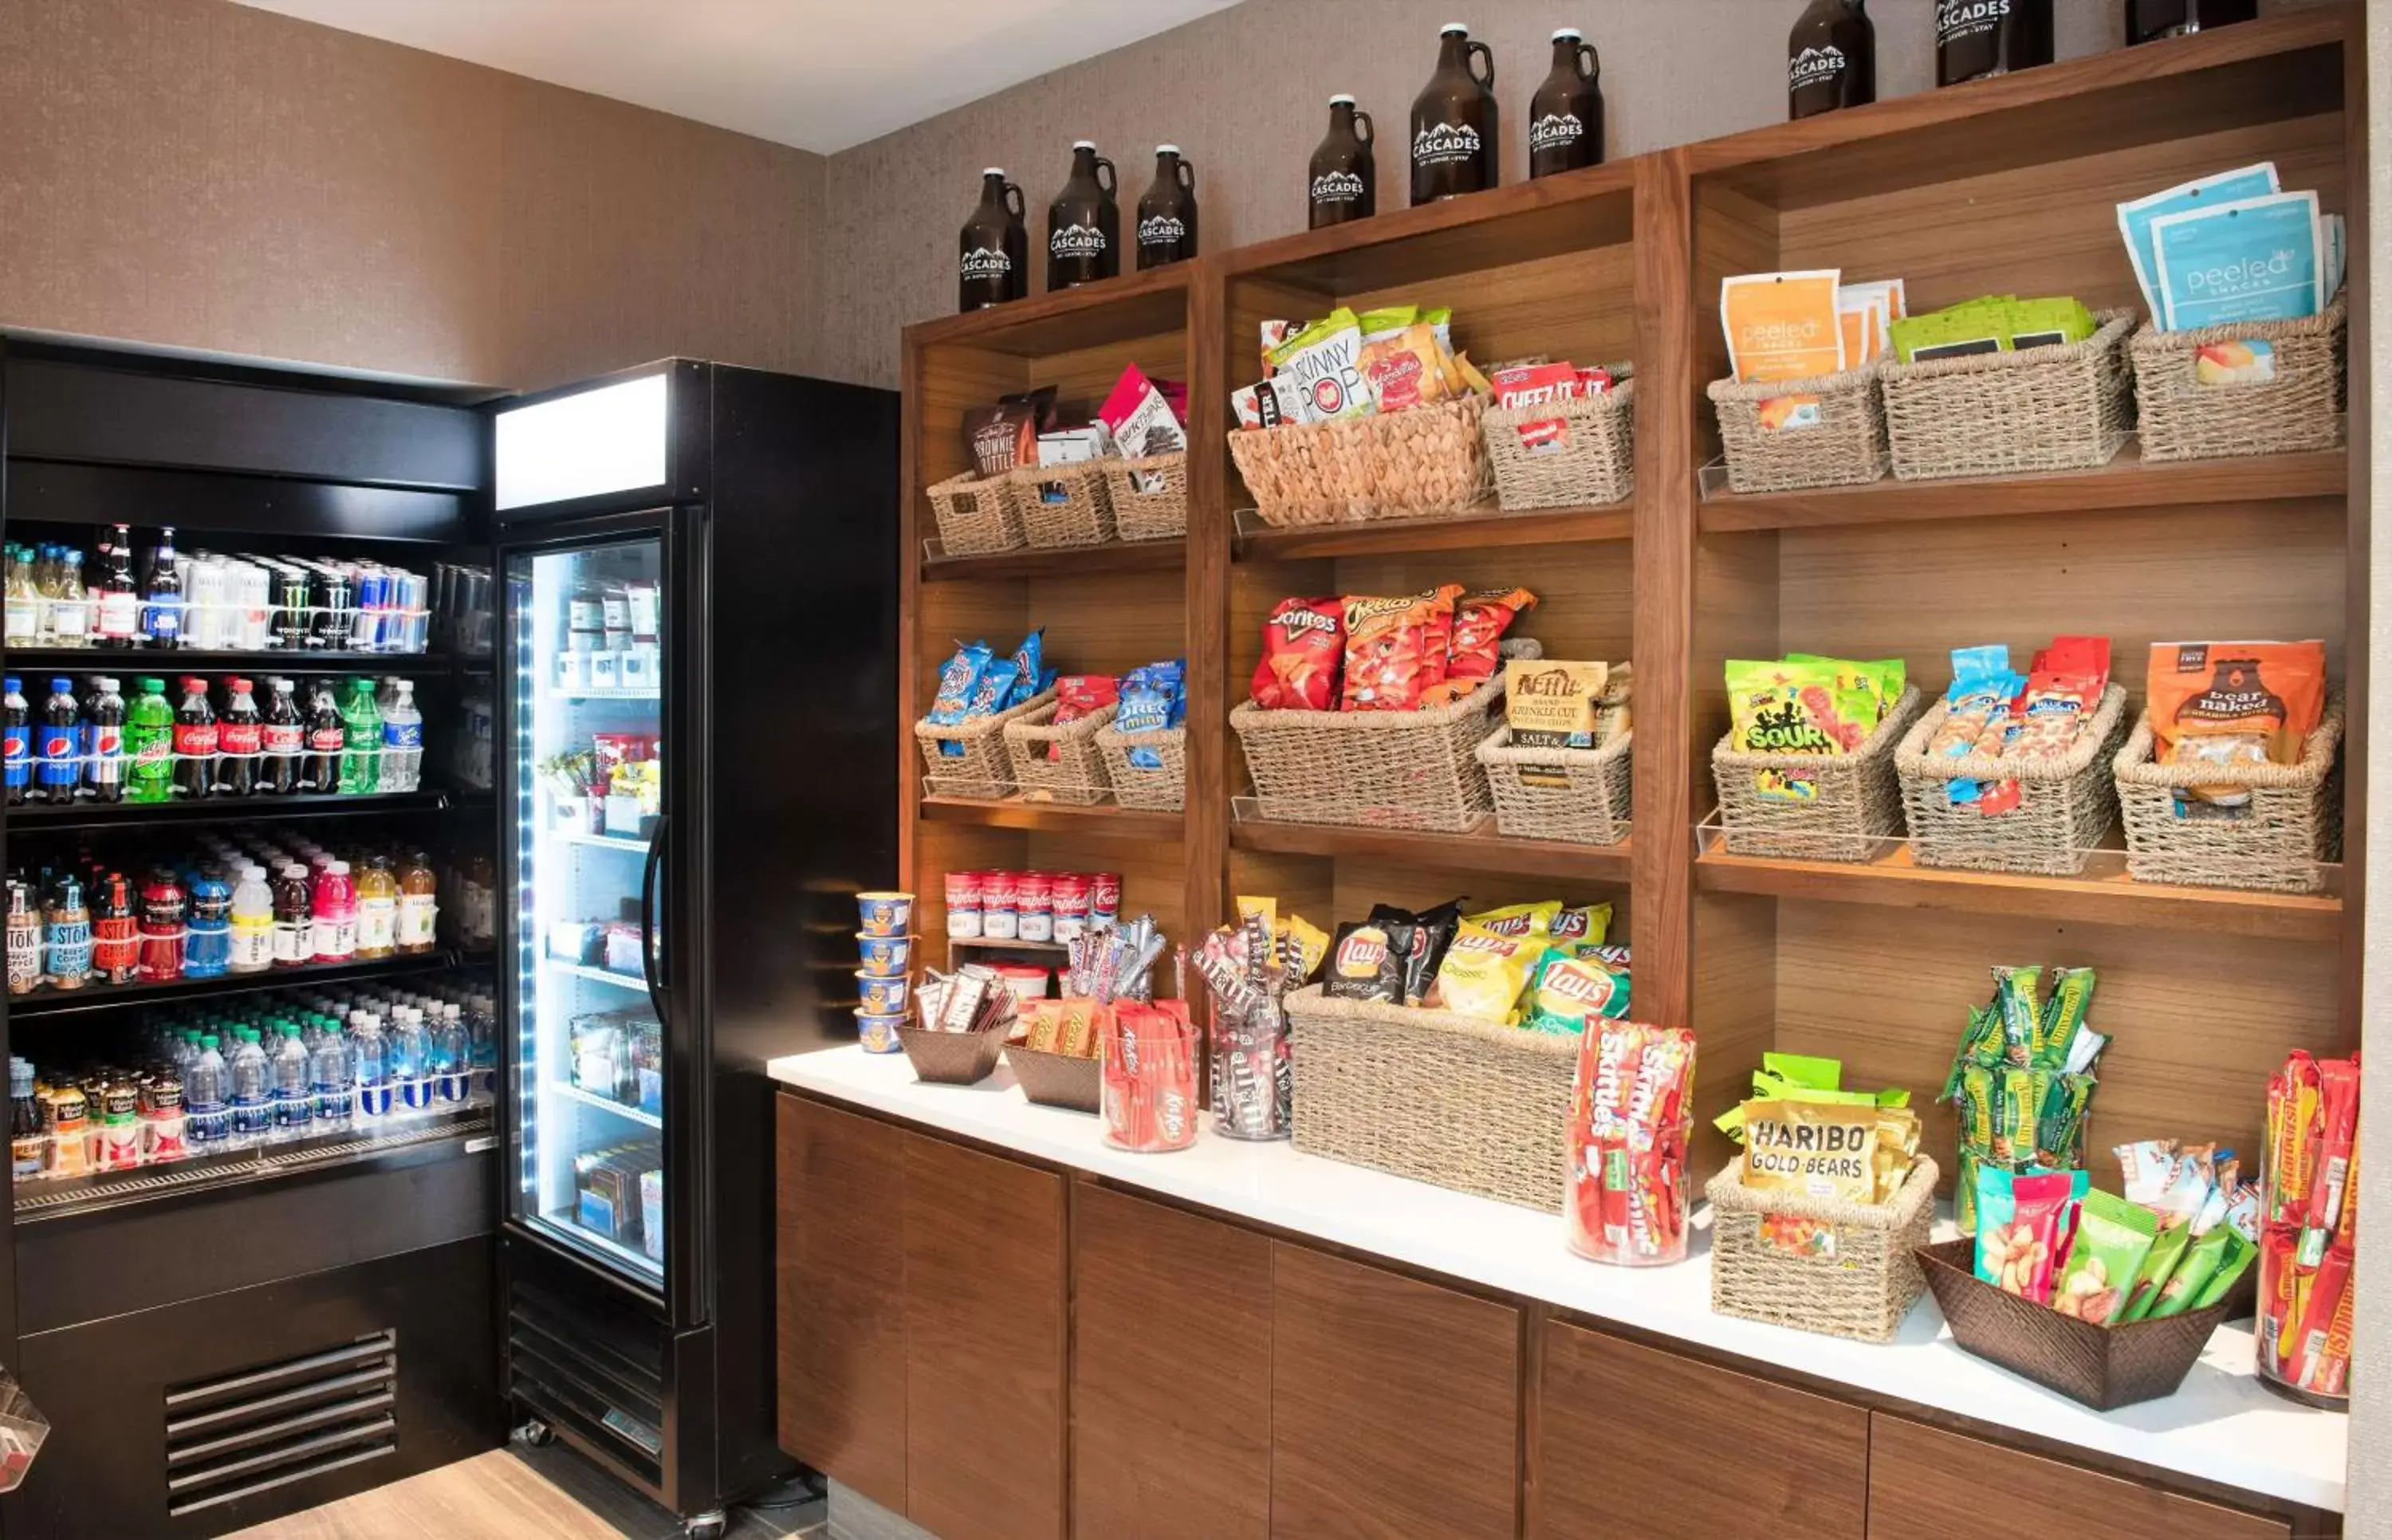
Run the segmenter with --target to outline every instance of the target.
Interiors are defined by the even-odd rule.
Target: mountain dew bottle
[[[176,719],[175,709],[164,694],[164,680],[152,677],[137,679],[137,694],[126,709],[124,735],[126,783],[124,800],[133,803],[162,804],[172,799],[174,772],[173,741]]]

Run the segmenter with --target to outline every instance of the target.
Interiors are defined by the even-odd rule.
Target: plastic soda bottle
[[[379,767],[384,736],[383,724],[370,679],[362,678],[349,681],[346,696],[339,707],[344,728],[344,741],[338,773],[338,791],[344,795],[370,795],[379,790]]]
[[[84,731],[83,782],[90,796],[98,801],[111,803],[124,799],[126,704],[119,692],[119,680],[104,676],[92,679],[93,691],[87,705],[87,725]]]
[[[64,677],[50,679],[51,692],[43,708],[35,737],[37,763],[33,770],[32,798],[53,803],[72,803],[81,780],[85,732],[80,707],[72,692],[72,679]]]
[[[164,680],[151,676],[136,680],[137,694],[128,706],[124,734],[125,758],[130,762],[124,800],[140,804],[161,804],[172,799],[174,793],[176,713],[164,694]]]
[[[0,752],[0,780],[5,780],[6,804],[12,806],[27,802],[31,784],[32,739],[30,708],[21,690],[21,679],[12,676],[0,682],[0,724],[5,724],[5,750]]]

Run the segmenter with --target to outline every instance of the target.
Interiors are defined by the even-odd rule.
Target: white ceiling
[[[822,153],[858,144],[1067,64],[1103,53],[1236,4],[1238,0],[237,0],[246,5],[493,67]]]

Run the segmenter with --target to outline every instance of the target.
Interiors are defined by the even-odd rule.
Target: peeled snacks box
[[[1694,1081],[1696,1047],[1692,1032],[1621,1021],[1590,1022],[1581,1039],[1568,1121],[1565,1210],[1567,1243],[1576,1254],[1598,1262],[1632,1266],[1664,1265],[1684,1260],[1687,1247],[1687,1101]]]

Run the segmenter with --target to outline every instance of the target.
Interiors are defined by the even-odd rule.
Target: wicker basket
[[[1104,464],[1100,459],[1058,465],[1019,467],[1008,474],[1014,485],[1014,498],[1028,546],[1035,549],[1067,549],[1100,545],[1115,539],[1114,515]]]
[[[2101,312],[2098,332],[2083,342],[1879,367],[1879,378],[1894,474],[1904,480],[1996,476],[2100,467],[2116,456],[2132,419],[2132,380],[2126,344],[2136,322],[2132,310]]]
[[[925,759],[927,789],[934,795],[992,799],[1006,796],[1011,788],[1012,771],[1003,736],[1006,724],[1054,705],[1057,692],[1051,689],[1008,711],[951,725],[933,724],[926,719],[915,723],[915,732]],[[960,754],[949,755],[942,750],[947,744],[959,745]]]
[[[1229,714],[1253,779],[1260,816],[1268,821],[1395,828],[1450,834],[1467,833],[1493,807],[1488,779],[1474,752],[1488,734],[1490,712],[1502,696],[1498,678],[1450,705],[1417,711],[1268,710],[1247,701]]]
[[[1034,1050],[1018,1043],[1007,1045],[1003,1054],[1026,1098],[1034,1103],[1094,1114],[1100,1110],[1101,1062],[1098,1058]]]
[[[2342,411],[2346,369],[2347,300],[2338,296],[2320,316],[2290,321],[2244,323],[2164,333],[2146,324],[2132,343],[2142,458],[2153,461],[2316,451],[2339,447],[2346,436]],[[2255,340],[2265,341],[2273,348],[2273,380],[2243,384],[2202,384],[2196,377],[2196,355],[2204,346]]]
[[[1277,527],[1419,517],[1460,511],[1484,501],[1488,486],[1488,465],[1479,426],[1485,405],[1474,393],[1458,400],[1400,411],[1264,430],[1239,430],[1227,434],[1230,452],[1264,522]]]
[[[1095,743],[1098,734],[1113,718],[1119,707],[1111,705],[1059,727],[1050,724],[1060,705],[1051,700],[1046,705],[1008,719],[1001,734],[1014,785],[1027,800],[1089,807],[1106,800],[1109,791],[1103,759]]]
[[[1127,809],[1177,813],[1184,809],[1186,776],[1184,727],[1129,733],[1119,732],[1109,725],[1099,731],[1096,739],[1116,802]],[[1158,768],[1133,763],[1131,750],[1150,750],[1160,761]]]
[[[1615,845],[1628,836],[1632,805],[1632,732],[1623,732],[1598,749],[1514,747],[1509,725],[1499,727],[1476,748],[1475,756],[1486,774],[1495,808],[1499,832],[1506,837],[1562,841],[1597,846]],[[1542,783],[1558,778],[1563,784]]]
[[[1015,485],[1006,473],[985,479],[968,472],[927,488],[940,533],[942,550],[948,555],[990,554],[1020,548],[1026,543]]]
[[[1939,1168],[1922,1154],[1898,1193],[1882,1206],[1748,1189],[1741,1183],[1740,1163],[1732,1162],[1711,1180],[1706,1191],[1712,1206],[1711,1303],[1714,1313],[1861,1340],[1882,1342],[1892,1339],[1925,1288],[1917,1250],[1926,1245],[1934,1216],[1933,1194]],[[1788,1235],[1787,1222],[1807,1222],[1807,1231]]]
[[[1757,383],[1720,381],[1708,387],[1717,416],[1731,488],[1741,495],[1875,482],[1885,475],[1890,461],[1883,406],[1877,388],[1877,364],[1840,373],[1801,380]],[[1815,397],[1818,421],[1806,427],[1764,427],[1762,409],[1766,403],[1798,396]]]
[[[1920,1248],[1916,1256],[1959,1348],[2094,1409],[2104,1411],[2171,1395],[2179,1388],[2219,1325],[2248,1306],[2242,1285],[2217,1304],[2167,1317],[2110,1326],[2096,1325],[2012,1294],[1975,1276],[1973,1238],[1962,1238]]]
[[[1565,1133],[1580,1043],[1578,1037],[1534,1032],[1441,1011],[1329,998],[1315,985],[1287,997],[1294,1067],[1294,1143],[1297,1149],[1445,1187],[1553,1213],[1562,1210],[1566,1158]]]
[[[2117,820],[2118,799],[2112,763],[2127,730],[2126,689],[2112,683],[2064,757],[2025,760],[1973,755],[1955,758],[1930,757],[1926,749],[1945,719],[1949,707],[1941,700],[1917,723],[1894,756],[1916,862],[1923,866],[2052,875],[2074,875]],[[2019,783],[2020,803],[2008,812],[1988,815],[1952,801],[1948,788],[1954,780]]]
[[[2330,701],[2317,729],[2308,737],[2298,764],[2232,766],[2160,765],[2152,762],[2155,742],[2148,713],[2138,719],[2112,766],[2126,834],[2128,872],[2136,880],[2313,894],[2325,886],[2327,865],[2340,859],[2341,797],[2335,761],[2345,722],[2340,700]],[[2202,806],[2205,816],[2181,817],[2177,810],[2177,789],[2197,785],[2248,787],[2249,802],[2240,809]]]
[[[1525,408],[1487,410],[1481,425],[1500,506],[1507,511],[1622,502],[1633,496],[1634,380],[1628,365],[1609,366],[1617,382],[1604,393]],[[1517,431],[1521,424],[1559,419],[1566,425],[1566,437],[1550,452],[1531,453],[1522,446]]]
[[[1901,800],[1893,768],[1894,749],[1921,710],[1921,697],[1916,687],[1906,687],[1890,713],[1856,753],[1845,756],[1760,754],[1733,750],[1733,733],[1720,740],[1711,756],[1725,849],[1733,855],[1852,862],[1870,860],[1881,840],[1899,835]],[[1815,796],[1801,799],[1764,795],[1759,782],[1765,772],[1797,778],[1815,787]]]
[[[975,1032],[947,1032],[903,1025],[897,1029],[903,1047],[920,1081],[968,1085],[986,1079],[995,1068],[1007,1034],[996,1029]]]
[[[1129,541],[1179,538],[1186,535],[1188,512],[1187,455],[1184,451],[1140,459],[1109,458],[1098,462],[1103,470],[1119,539]],[[1141,480],[1150,484],[1150,489],[1141,490]]]

